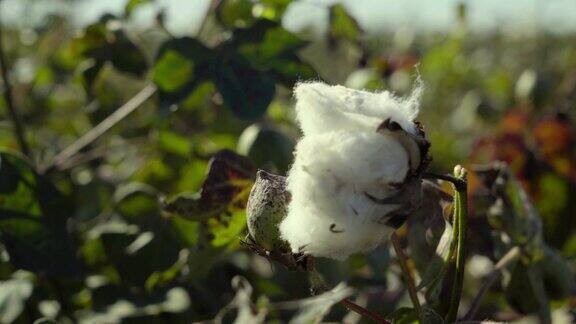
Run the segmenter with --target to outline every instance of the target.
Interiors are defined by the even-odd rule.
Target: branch
[[[457,236],[452,239],[457,240],[456,261],[456,265],[454,279],[451,291],[450,306],[446,318],[446,322],[451,323],[457,321],[458,309],[462,295],[465,264],[465,245],[467,225],[468,210],[467,201],[467,171],[458,164],[454,169],[454,175],[457,180],[463,182],[458,185],[457,182],[452,182],[456,191],[455,196],[456,205],[454,211],[454,225]]]
[[[4,86],[4,90],[3,94],[4,100],[8,109],[9,116],[13,124],[15,134],[21,150],[24,155],[30,156],[30,150],[28,145],[25,139],[25,132],[24,127],[22,123],[17,114],[15,104],[12,95],[12,88],[9,80],[8,73],[8,67],[7,62],[4,51],[3,42],[1,23],[0,21],[0,75],[2,79]]]
[[[53,161],[50,167],[64,164],[65,160],[69,159],[85,147],[93,142],[128,115],[145,102],[156,92],[156,87],[153,85],[148,85],[139,92],[122,106],[115,111],[100,123],[94,127],[54,157]]]
[[[76,154],[68,159],[63,161],[62,163],[53,165],[58,171],[64,171],[78,166],[92,161],[98,159],[106,157],[110,152],[110,151],[118,148],[124,145],[142,145],[143,143],[147,143],[147,141],[140,138],[135,138],[135,139],[123,141],[123,142],[117,145],[106,145],[98,146],[92,149],[82,152]]]
[[[469,321],[473,319],[485,295],[490,288],[500,277],[504,269],[521,256],[521,249],[517,246],[509,250],[497,263],[494,268],[487,277],[481,287],[477,294],[473,300],[469,309],[465,316],[463,317],[463,321]]]
[[[315,273],[314,261],[311,256],[299,255],[295,255],[291,253],[286,253],[278,251],[267,251],[252,240],[250,236],[247,236],[245,240],[241,240],[240,243],[248,248],[253,252],[271,262],[275,261],[292,271],[306,271],[313,274]],[[349,299],[342,299],[339,303],[350,310],[375,322],[381,324],[390,324],[390,322],[378,314],[367,309],[355,303]],[[326,289],[324,281],[323,281],[318,288]],[[321,282],[321,277],[318,277]]]
[[[384,318],[377,314],[353,302],[349,299],[345,299],[339,302],[341,303],[341,304],[350,310],[355,312],[375,322],[375,323],[386,324],[390,324],[390,322]]]
[[[421,306],[418,298],[416,286],[414,281],[414,277],[412,272],[409,268],[406,261],[408,258],[405,254],[400,245],[398,238],[394,232],[391,237],[391,241],[399,261],[400,266],[402,271],[406,278],[408,293],[409,291],[409,296],[419,317],[420,317],[421,313]]]

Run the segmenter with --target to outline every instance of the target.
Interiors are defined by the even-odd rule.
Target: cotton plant
[[[386,241],[392,231],[402,225],[410,213],[419,206],[421,198],[421,176],[429,161],[428,151],[429,143],[425,138],[422,126],[416,120],[419,110],[419,101],[422,88],[419,84],[408,98],[399,98],[387,91],[371,92],[314,82],[298,84],[294,91],[296,102],[296,118],[303,135],[295,150],[295,159],[285,181],[286,191],[292,195],[284,214],[274,211],[274,215],[283,214],[274,224],[260,227],[267,228],[266,233],[257,233],[255,223],[270,223],[270,216],[253,217],[266,211],[255,211],[254,205],[275,206],[279,203],[263,203],[262,187],[271,188],[275,186],[268,180],[259,177],[253,189],[248,208],[250,234],[263,246],[271,246],[260,238],[276,231],[274,226],[278,226],[280,239],[288,244],[291,253],[342,260],[354,253],[366,252]],[[281,194],[266,198],[284,201]],[[254,220],[261,217],[261,221]]]
[[[256,253],[282,264],[290,269],[310,271],[312,289],[328,289],[314,267],[314,258],[319,257],[343,260],[356,253],[366,253],[391,239],[398,256],[416,312],[422,321],[431,310],[420,306],[415,283],[394,233],[421,205],[423,198],[422,182],[425,177],[447,180],[453,184],[455,190],[451,240],[448,258],[455,268],[453,285],[445,320],[455,321],[462,292],[466,209],[466,170],[459,166],[455,168],[454,175],[433,175],[425,172],[431,158],[428,152],[430,144],[426,138],[423,127],[417,120],[422,87],[420,81],[409,96],[403,98],[386,91],[373,92],[351,89],[338,85],[329,85],[319,82],[304,82],[294,88],[296,120],[303,134],[295,149],[295,159],[286,177],[259,170],[246,207],[249,234],[245,243]],[[377,322],[387,322],[376,314],[355,304],[349,300],[341,300],[345,306]],[[439,273],[446,273],[447,262]]]

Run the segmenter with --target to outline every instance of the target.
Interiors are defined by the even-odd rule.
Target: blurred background
[[[401,95],[409,94],[419,74],[426,85],[419,118],[432,145],[431,171],[449,173],[455,164],[474,165],[504,160],[531,199],[542,223],[539,235],[566,273],[550,279],[540,263],[543,286],[523,286],[509,274],[490,291],[479,310],[479,318],[531,322],[551,320],[561,323],[574,321],[576,300],[573,286],[576,261],[576,152],[574,128],[576,85],[576,2],[568,0],[452,1],[193,0],[0,0],[1,53],[4,73],[0,86],[0,295],[0,322],[28,323],[37,320],[65,322],[121,322],[184,323],[214,319],[231,322],[242,305],[269,311],[269,320],[285,321],[309,305],[303,302],[284,307],[279,302],[309,297],[307,275],[289,272],[262,259],[239,245],[246,232],[244,205],[257,167],[284,174],[292,162],[294,146],[300,134],[294,122],[292,87],[298,80],[317,80],[368,90],[387,89]],[[386,245],[367,256],[354,256],[346,262],[319,260],[318,267],[332,286],[344,280],[358,289],[357,299],[381,315],[410,304],[392,251]],[[471,242],[463,303],[465,308],[494,263],[502,256],[501,245],[514,244],[501,237],[510,231],[490,221],[486,198],[471,199]],[[434,220],[404,228],[405,246],[422,278],[428,254],[433,253],[442,230]],[[326,321],[359,321],[343,308],[322,304]],[[487,193],[482,177],[470,174],[470,197],[482,197]],[[235,275],[243,275],[252,286],[253,304],[241,302],[247,284],[231,285]],[[410,238],[423,234],[432,238],[422,246]]]

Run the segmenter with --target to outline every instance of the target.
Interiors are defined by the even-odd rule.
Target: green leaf
[[[119,23],[115,21],[113,16],[104,16],[100,21],[85,28],[83,33],[71,42],[70,47],[75,56],[93,59],[96,63],[90,74],[94,77],[88,78],[93,80],[100,70],[103,62],[110,62],[117,70],[141,77],[147,72],[148,64],[144,55],[137,45],[132,41],[123,29],[119,27]]]
[[[173,50],[167,50],[157,60],[153,70],[153,80],[160,89],[167,92],[172,92],[176,91],[192,81],[193,81],[194,67],[194,62],[188,59],[178,52]]]
[[[295,54],[287,54],[271,59],[266,65],[270,67],[271,72],[285,87],[292,88],[296,82],[312,79],[318,79],[319,75],[311,65],[303,61]]]
[[[345,8],[342,4],[337,4],[330,7],[329,16],[330,31],[329,31],[331,39],[338,40],[344,39],[345,40],[353,41],[353,42],[357,41],[361,33],[361,29],[359,25],[355,19],[348,14]]]
[[[196,193],[184,192],[164,202],[163,209],[168,212],[177,214],[195,221],[205,221],[211,217],[218,216],[232,207],[239,209],[243,209],[256,171],[250,160],[231,151],[227,150],[222,150],[213,156],[209,163],[209,170],[200,192]]]
[[[543,222],[545,238],[547,243],[556,245],[565,241],[566,238],[571,232],[570,226],[566,226],[566,223],[570,221],[571,217],[570,212],[566,212],[570,205],[572,192],[571,193],[570,182],[564,178],[554,173],[543,173],[537,180],[537,198],[535,201],[535,206],[538,210]]]
[[[213,238],[210,243],[215,247],[222,247],[228,245],[228,244],[237,242],[246,227],[246,216],[244,208],[233,212],[227,217],[220,217],[219,219],[213,218],[208,220],[208,228]]]
[[[189,37],[169,39],[161,45],[155,57],[153,72],[153,79],[159,88],[161,103],[167,105],[178,103],[189,95],[199,83],[210,77],[214,56],[213,51],[205,46],[197,40]]]
[[[188,138],[177,133],[165,130],[159,132],[158,140],[160,148],[161,148],[167,152],[171,153],[187,158],[191,156],[193,148],[192,143]]]
[[[512,271],[510,280],[505,287],[505,294],[506,298],[512,307],[523,314],[536,314],[542,319],[546,319],[550,320],[551,315],[550,310],[549,299],[545,288],[541,268],[531,265],[525,265],[521,262],[518,262]]]
[[[266,111],[276,92],[275,81],[268,73],[259,71],[253,68],[244,62],[237,59],[223,57],[215,67],[214,76],[214,82],[223,99],[225,105],[238,117],[245,120],[254,120],[263,116]]]
[[[131,224],[137,225],[141,232],[135,232],[128,226],[120,227],[120,233],[116,228],[106,231],[99,231],[97,235],[91,235],[99,238],[108,260],[113,264],[123,282],[150,287],[169,281],[175,277],[181,266],[175,266],[179,259],[180,245],[172,229],[171,223],[168,219],[161,217],[158,193],[155,189],[147,185],[139,183],[131,183],[118,188],[114,195],[115,209],[125,220]]]
[[[137,7],[142,5],[145,4],[150,3],[153,1],[151,0],[128,0],[126,4],[124,9],[124,13],[126,17],[130,16]]]
[[[149,231],[137,234],[128,232],[123,233],[115,232],[101,231],[98,237],[101,241],[107,258],[115,268],[121,280],[125,284],[143,287],[150,276],[159,271],[165,271],[171,268],[178,260],[179,249],[167,228],[163,226],[159,226],[157,230],[153,232]]]
[[[569,262],[566,260],[555,250],[546,246],[544,250],[545,251],[545,255],[543,259],[537,263],[541,270],[547,294],[553,299],[557,300],[569,297],[576,287],[576,283],[574,279],[574,274],[571,269]]]
[[[238,239],[246,226],[246,218],[244,210],[256,170],[249,160],[228,150],[221,150],[210,160],[208,174],[199,193],[184,192],[166,201],[163,206],[164,210],[177,217],[181,216],[195,222],[190,223],[183,219],[172,219],[172,227],[176,228],[177,236],[189,245],[195,245],[204,238],[205,233],[209,233],[211,246],[215,248],[238,245]],[[184,233],[188,230],[194,231],[189,234]]]
[[[402,307],[397,309],[390,314],[385,317],[394,323],[394,324],[413,323],[417,322],[418,320],[418,315],[415,309],[407,307]]]
[[[260,13],[259,17],[275,21],[280,21],[282,18],[286,9],[293,1],[291,0],[260,0],[259,3],[263,7]]]
[[[67,220],[72,209],[68,201],[53,185],[49,180],[38,174],[23,160],[18,156],[4,152],[0,152],[0,173],[5,172],[12,175],[12,182],[18,180],[15,187],[13,182],[9,187],[15,189],[0,196],[0,242],[4,245],[14,267],[50,276],[69,275],[76,275],[79,271],[79,266],[75,254],[75,246],[67,229]],[[3,171],[4,167],[9,169]]]
[[[188,219],[175,215],[170,218],[171,226],[177,238],[186,246],[194,246],[199,243],[200,237],[200,222],[192,221]]]
[[[131,224],[135,224],[144,229],[153,228],[156,224],[156,223],[160,209],[158,194],[154,188],[148,185],[136,182],[133,182],[119,187],[114,194],[113,199],[115,209],[125,220]]]
[[[108,44],[108,59],[114,66],[118,70],[124,72],[129,73],[138,77],[143,77],[148,70],[148,61],[140,49],[128,36],[124,31],[120,29],[113,31],[114,37],[114,41]]]
[[[25,309],[27,300],[31,296],[33,289],[33,285],[30,281],[23,279],[12,279],[0,282],[0,323],[13,323],[21,314]]]
[[[317,77],[317,74],[311,66],[300,59],[297,54],[297,51],[305,47],[308,43],[285,29],[279,23],[265,19],[261,19],[248,28],[238,28],[233,31],[233,35],[229,41],[220,45],[223,51],[235,51],[255,68],[259,70],[271,72],[273,76],[288,87],[292,87],[296,81]]]
[[[244,27],[248,26],[256,20],[252,14],[254,3],[249,0],[224,0],[220,1],[215,11],[216,17],[219,23],[225,26],[230,28],[235,27]]]
[[[286,54],[292,53],[306,46],[309,42],[299,38],[299,37],[283,28],[279,23],[265,19],[261,19],[248,28],[238,28],[234,29],[232,37],[228,44],[222,45],[237,47],[240,54],[248,58],[257,59],[258,55],[263,60],[269,59]]]

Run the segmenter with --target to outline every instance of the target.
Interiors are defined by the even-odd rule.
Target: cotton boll
[[[366,92],[318,83],[301,83],[295,87],[296,107],[296,118],[304,134],[295,151],[295,161],[290,170],[287,179],[287,189],[292,195],[287,214],[279,226],[281,238],[289,243],[292,252],[321,257],[344,259],[353,253],[371,250],[387,239],[390,233],[404,222],[407,216],[419,205],[422,195],[420,173],[426,168],[428,160],[428,144],[419,124],[414,121],[417,115],[422,86],[419,84],[407,99],[399,98],[388,92]]]
[[[286,190],[286,181],[285,177],[272,174],[260,169],[257,173],[256,180],[251,190],[246,208],[248,229],[252,240],[262,247],[270,251],[281,250],[286,243],[280,240],[278,225],[283,220],[286,215],[288,202],[290,201],[290,195]]]
[[[402,182],[408,171],[408,157],[406,152],[397,141],[377,133],[345,132],[333,132],[316,136],[306,137],[298,144],[296,152],[297,159],[290,172],[287,181],[292,197],[287,216],[280,226],[281,237],[290,243],[292,251],[296,253],[302,252],[316,256],[344,259],[353,253],[373,249],[391,232],[391,228],[385,222],[387,214],[400,206],[393,204],[376,204],[365,195],[368,191],[372,196],[385,197],[395,194],[396,190],[389,188],[387,183]]]
[[[296,160],[289,177],[300,168],[311,174],[318,174],[322,172],[329,172],[341,182],[352,183],[363,185],[376,183],[385,184],[403,181],[408,171],[408,156],[406,151],[398,141],[391,137],[374,132],[360,132],[340,131],[327,133],[315,136],[305,137],[299,142],[296,148]]]

